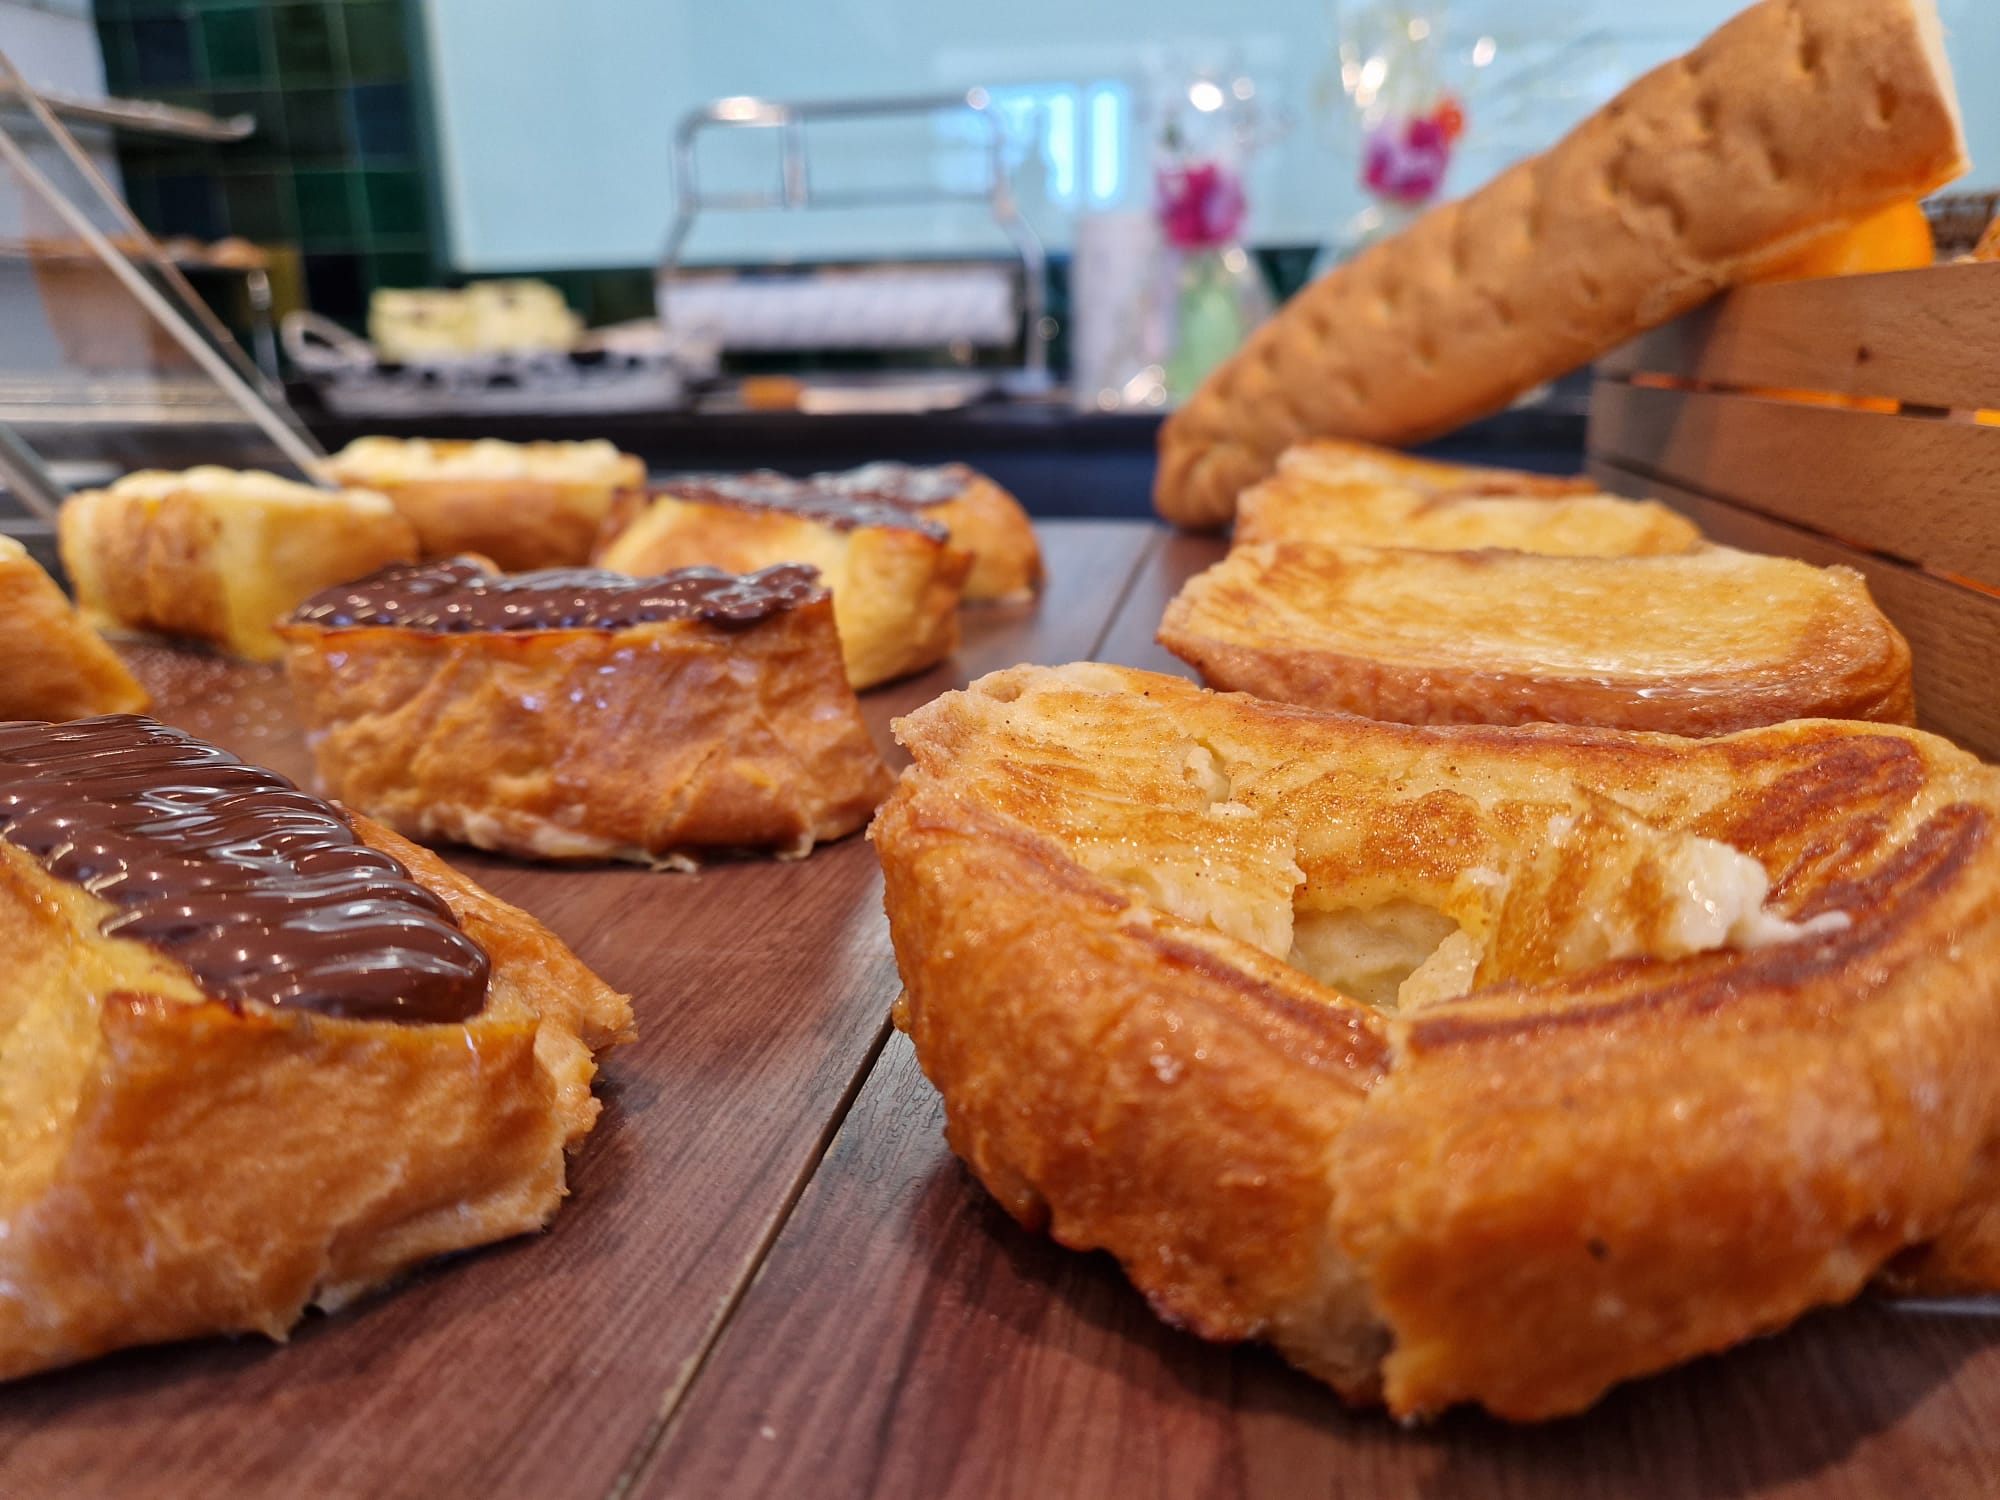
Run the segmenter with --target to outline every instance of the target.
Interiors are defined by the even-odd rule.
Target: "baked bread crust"
[[[780,510],[680,500],[670,488],[647,495],[627,494],[615,502],[594,560],[601,566],[640,577],[703,564],[742,574],[790,561],[813,566],[830,587],[847,678],[857,691],[923,670],[950,656],[959,643],[958,606],[972,557],[948,541],[940,528],[871,524],[840,527]]]
[[[1265,476],[1286,446],[1318,434],[1407,446],[1451,429],[1671,318],[1826,233],[1945,184],[1967,165],[1941,33],[1932,0],[1761,0],[1685,56],[1639,79],[1545,154],[1520,163],[1465,199],[1444,205],[1300,291],[1163,424],[1154,501],[1161,515],[1181,526],[1212,529],[1230,521],[1239,493]]]
[[[17,540],[0,535],[0,720],[26,719],[58,721],[101,714],[137,712],[148,706],[148,695],[109,646],[83,621],[64,593]]]
[[[972,561],[960,593],[965,602],[1020,602],[1032,598],[1042,584],[1044,572],[1039,545],[1026,510],[1012,494],[989,477],[965,465],[919,466],[876,462],[851,470],[814,475],[808,483],[822,484],[843,494],[902,505],[947,529],[952,545],[970,554]],[[946,494],[942,500],[912,498],[928,494]]]
[[[284,650],[274,625],[304,599],[323,588],[417,556],[416,534],[385,497],[366,490],[324,491],[257,472],[201,467],[183,472],[143,471],[125,476],[107,489],[81,491],[66,497],[59,515],[59,547],[85,620],[98,629],[147,631],[199,640],[249,661],[274,661]]]
[[[872,828],[906,1000],[899,1014],[944,1101],[949,1141],[1012,1215],[1076,1249],[1109,1249],[1164,1318],[1212,1339],[1262,1338],[1357,1402],[1380,1400],[1406,1418],[1473,1400],[1508,1418],[1543,1419],[1584,1408],[1613,1383],[1721,1348],[1853,1295],[1905,1246],[1949,1266],[1967,1222],[1992,1219],[1992,1163],[2000,1116],[2000,775],[1931,735],[1854,723],[1796,722],[1709,742],[1581,729],[1409,728],[1207,692],[1177,679],[1097,666],[999,672],[898,722],[915,762]],[[1350,922],[1406,905],[1439,914],[1478,957],[1471,993],[1381,1011],[1295,967],[1314,921]],[[1765,889],[1715,880],[1676,901],[1691,849],[1749,854],[1771,878],[1769,912],[1795,923],[1771,946],[1670,940],[1708,899],[1754,915]]]
[[[1915,706],[1907,642],[1875,607],[1858,573],[1712,546],[1677,555],[1627,558],[1545,557],[1502,551],[1443,553],[1289,542],[1235,547],[1225,560],[1189,582],[1166,609],[1158,640],[1219,688],[1405,723],[1567,723],[1707,736],[1799,717],[1832,717],[1912,724]]]
[[[257,1331],[281,1341],[309,1303],[332,1309],[426,1259],[541,1228],[565,1195],[565,1150],[581,1143],[601,1108],[591,1092],[595,1053],[631,1037],[631,1010],[548,930],[385,829],[355,817],[355,831],[445,901],[492,962],[485,1006],[464,1023],[414,1025],[342,1018],[247,1003],[233,1006],[203,993],[187,970],[154,948],[98,931],[111,906],[0,842],[0,940],[11,960],[0,994],[13,1066],[26,1070],[0,1113],[9,1145],[0,1198],[0,1379],[88,1358],[111,1349],[222,1332]]]
[[[795,856],[860,829],[893,783],[842,674],[830,600],[823,594],[743,626],[680,619],[619,628],[490,630],[450,633],[387,626],[335,627],[288,622],[286,666],[321,782],[328,794],[417,839],[455,841],[522,857],[557,861],[618,859],[686,868],[701,851],[760,849]]]
[[[326,461],[326,472],[339,483],[372,489],[387,496],[416,530],[422,559],[447,558],[468,552],[489,558],[504,571],[518,571],[584,564],[617,491],[643,488],[647,477],[643,462],[603,441],[510,443],[499,440],[437,440],[370,437],[356,440]]]
[[[1430,463],[1361,444],[1323,441],[1299,445],[1281,454],[1275,474],[1245,491],[1238,502],[1233,544],[1291,541],[1455,551],[1495,547],[1547,555],[1578,556],[1658,555],[1689,550],[1702,539],[1694,524],[1657,502],[1600,493],[1589,480]]]

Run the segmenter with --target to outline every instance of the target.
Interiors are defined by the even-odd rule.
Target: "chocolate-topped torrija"
[[[416,883],[393,856],[363,844],[341,812],[268,771],[151,719],[125,714],[53,725],[23,721],[0,724],[0,838],[34,856],[51,875],[81,886],[118,910],[101,924],[104,935],[146,942],[184,965],[206,992],[233,1005],[248,1001],[356,1018],[414,1023],[464,1021],[485,1003],[488,957],[460,928],[443,899]]]

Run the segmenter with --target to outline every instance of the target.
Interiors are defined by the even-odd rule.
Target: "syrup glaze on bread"
[[[1728,1346],[1853,1295],[1885,1268],[1928,1267],[1931,1292],[2000,1289],[2000,1189],[1990,1169],[2000,1112],[2000,774],[1931,735],[1883,726],[1805,720],[1703,742],[1590,729],[1412,728],[1204,691],[1173,677],[1081,665],[998,672],[897,722],[915,763],[872,827],[906,1000],[898,1016],[944,1100],[948,1140],[1011,1214],[1073,1248],[1110,1250],[1163,1316],[1210,1339],[1262,1338],[1348,1396],[1415,1417],[1467,1400],[1520,1420],[1578,1411],[1615,1382]],[[1379,1006],[1353,996],[1383,966],[1401,974]]]
[[[1166,610],[1158,639],[1215,687],[1407,723],[1570,723],[1707,736],[1792,718],[1825,716],[1911,724],[1915,709],[1908,647],[1854,572],[1712,546],[1673,556],[1546,557],[1506,551],[1439,552],[1286,542],[1242,546],[1187,584]]]
[[[0,730],[0,942],[9,958],[0,976],[0,1379],[79,1360],[121,1346],[252,1330],[280,1339],[309,1303],[332,1309],[427,1259],[542,1227],[565,1195],[565,1151],[581,1143],[597,1118],[594,1053],[630,1037],[631,1009],[541,925],[361,815],[348,816],[266,772],[149,720],[115,718],[61,725],[11,724]]]
[[[99,627],[153,632],[205,642],[235,657],[274,661],[283,649],[274,627],[300,601],[324,587],[418,555],[417,534],[384,496],[368,490],[325,491],[266,473],[204,466],[183,472],[143,471],[127,475],[105,489],[78,491],[65,499],[59,517],[60,549],[85,619]]]
[[[342,483],[362,485],[386,494],[416,530],[423,559],[448,558],[465,551],[488,557],[503,569],[518,570],[583,564],[616,494],[645,485],[644,463],[605,441],[516,443],[493,439],[466,441],[366,437],[357,439],[326,462],[327,473]]]
[[[1656,555],[1687,551],[1702,540],[1695,525],[1661,504],[1599,493],[1590,480],[1438,463],[1363,444],[1324,440],[1295,446],[1280,456],[1275,473],[1240,496],[1232,544],[1293,541],[1452,551],[1495,547],[1547,555],[1590,556]]]
[[[337,797],[414,837],[447,839],[536,859],[619,859],[684,868],[701,852],[753,849],[796,855],[861,827],[891,781],[845,678],[831,598],[810,567],[784,563],[741,578],[709,567],[643,578],[583,569],[497,576],[463,560],[397,568],[310,599],[285,626],[288,671],[323,784]]]

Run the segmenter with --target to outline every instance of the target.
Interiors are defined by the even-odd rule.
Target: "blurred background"
[[[754,460],[777,428],[676,425],[670,414],[806,413],[851,420],[787,436],[775,461],[794,468],[882,450],[888,418],[1013,403],[1095,418],[1118,462],[1082,481],[1057,473],[1086,430],[1047,415],[1050,511],[1140,507],[1152,422],[1306,277],[1553,140],[1640,72],[1686,49],[1738,7],[1730,0],[1641,5],[1625,0],[1014,0],[1002,5],[910,0],[94,0],[0,0],[0,52],[60,104],[91,158],[318,435],[333,442],[402,414],[419,426],[555,436],[616,411],[624,439],[657,463]],[[76,246],[30,202],[0,193],[0,237],[37,255],[33,291],[0,277],[0,317],[13,332],[47,321],[48,364],[115,363],[132,351],[104,348],[104,315],[48,308]],[[2000,4],[1942,0],[1976,162],[2000,162]],[[1555,467],[1582,421],[1559,388],[1524,425],[1485,433],[1491,456]],[[904,456],[1003,442],[976,434],[896,442]],[[482,302],[380,294],[494,281]],[[94,119],[90,105],[135,100],[141,119]],[[536,350],[564,364],[491,361]]]

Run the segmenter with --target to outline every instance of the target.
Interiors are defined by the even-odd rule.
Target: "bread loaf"
[[[1826,234],[1954,178],[1967,162],[1933,0],[1760,0],[1689,53],[1638,80],[1546,153],[1518,164],[1466,199],[1447,204],[1304,289],[1208,379],[1162,429],[1155,499],[1161,515],[1186,527],[1217,527],[1231,520],[1239,491],[1266,475],[1283,449],[1310,435],[1339,435],[1400,446],[1421,441],[1502,406],[1537,383],[1569,370]]]

